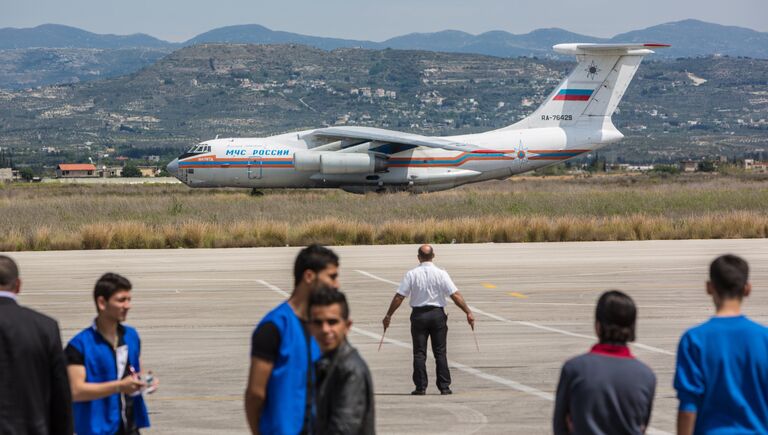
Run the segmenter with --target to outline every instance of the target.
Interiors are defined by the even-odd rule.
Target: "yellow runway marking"
[[[493,289],[497,288],[497,286],[493,284],[489,283],[482,283],[482,286],[485,288],[489,289]]]
[[[507,294],[514,297],[524,299],[528,298],[528,296],[518,292],[508,292]]]

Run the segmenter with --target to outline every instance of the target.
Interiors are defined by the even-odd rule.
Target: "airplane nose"
[[[172,161],[168,164],[166,168],[168,172],[174,176],[176,176],[178,172],[179,166],[178,158]]]

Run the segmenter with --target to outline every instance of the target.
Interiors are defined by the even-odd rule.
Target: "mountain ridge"
[[[175,44],[141,33],[126,35],[98,34],[80,29],[75,27],[57,24],[44,24],[31,28],[0,28],[0,49],[52,48],[83,48],[106,49],[131,48],[155,48],[168,47]]]
[[[603,43],[608,42],[655,42],[670,43],[672,47],[657,52],[653,59],[664,60],[719,55],[768,59],[768,34],[733,26],[725,26],[694,20],[683,20],[619,34],[611,38],[598,38],[571,32],[558,28],[544,28],[517,35],[505,31],[495,30],[475,35],[458,30],[447,30],[429,33],[410,33],[379,42],[310,36],[281,31],[274,31],[262,25],[252,24],[222,27],[198,35],[182,43],[170,43],[145,34],[121,35],[100,35],[69,26],[47,24],[27,29],[0,28],[0,89],[27,89],[41,86],[74,83],[113,77],[134,73],[181,48],[208,43],[249,44],[297,44],[321,49],[327,52],[337,49],[359,48],[374,50],[398,49],[484,55],[504,58],[531,57],[571,60],[552,51],[552,45],[565,42]]]
[[[4,147],[14,148],[14,156],[55,164],[88,142],[106,148],[124,147],[150,149],[168,148],[169,156],[197,142],[214,137],[256,137],[323,126],[340,125],[385,128],[425,135],[455,135],[487,131],[507,126],[530,114],[574,66],[573,60],[492,57],[479,55],[422,51],[342,49],[327,51],[298,44],[265,45],[243,44],[202,44],[178,50],[133,74],[82,83],[5,92],[0,90],[0,134]],[[638,71],[612,121],[627,136],[619,143],[600,152],[633,162],[668,161],[705,156],[759,156],[768,146],[765,88],[768,84],[768,60],[727,57],[685,58],[658,62],[651,57]],[[40,148],[54,146],[64,154],[41,154]]]
[[[759,32],[748,28],[711,23],[693,19],[685,19],[621,33],[611,38],[600,38],[580,34],[557,28],[540,28],[524,34],[515,34],[500,30],[493,30],[476,35],[458,30],[447,30],[425,33],[411,33],[394,37],[381,42],[307,35],[270,29],[258,24],[227,26],[212,29],[180,43],[169,42],[141,33],[129,35],[101,35],[74,27],[57,24],[46,24],[31,28],[0,28],[0,49],[57,48],[123,49],[128,48],[174,49],[202,43],[247,43],[256,44],[297,43],[327,50],[339,48],[399,49],[470,53],[502,57],[531,56],[552,56],[551,45],[563,42],[659,42],[671,44],[672,48],[661,53],[659,57],[691,57],[714,54],[763,58],[768,58],[768,32]]]

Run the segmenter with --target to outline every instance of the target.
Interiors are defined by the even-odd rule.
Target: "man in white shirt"
[[[436,361],[437,386],[443,396],[452,393],[450,386],[451,380],[446,351],[447,333],[447,316],[443,308],[446,304],[446,296],[450,297],[459,308],[466,313],[467,321],[472,328],[474,327],[474,316],[447,272],[435,266],[432,262],[435,255],[431,245],[426,244],[419,248],[417,258],[421,264],[406,273],[396,293],[382,322],[385,330],[389,327],[392,316],[405,298],[410,296],[412,311],[410,318],[413,347],[413,379],[416,389],[410,394],[417,395],[425,395],[428,382],[426,368],[426,358],[427,338],[431,339],[433,355]]]

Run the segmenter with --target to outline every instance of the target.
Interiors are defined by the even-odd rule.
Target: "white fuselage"
[[[309,130],[263,138],[216,139],[197,145],[168,165],[168,170],[190,187],[311,188],[339,188],[354,192],[405,190],[420,192],[442,190],[468,183],[504,178],[567,160],[620,140],[623,136],[613,125],[611,118],[644,56],[653,52],[649,48],[664,48],[663,44],[576,44],[556,44],[555,51],[576,56],[578,63],[533,113],[514,124],[497,130],[477,134],[445,137],[431,137],[370,127],[338,126]]]
[[[169,167],[180,180],[191,187],[299,188],[340,188],[356,192],[387,190],[433,191],[447,189],[468,183],[494,179],[502,179],[563,161],[599,148],[623,137],[609,122],[608,125],[587,125],[565,129],[560,127],[524,129],[502,129],[479,134],[445,137],[451,141],[466,143],[485,149],[483,153],[465,152],[391,144],[371,144],[370,148],[390,151],[383,157],[384,169],[370,173],[328,174],[296,170],[294,157],[297,152],[309,151],[310,147],[304,137],[313,130],[302,131],[263,138],[231,138],[210,140],[200,144],[210,146],[210,151],[197,154],[185,154]]]

